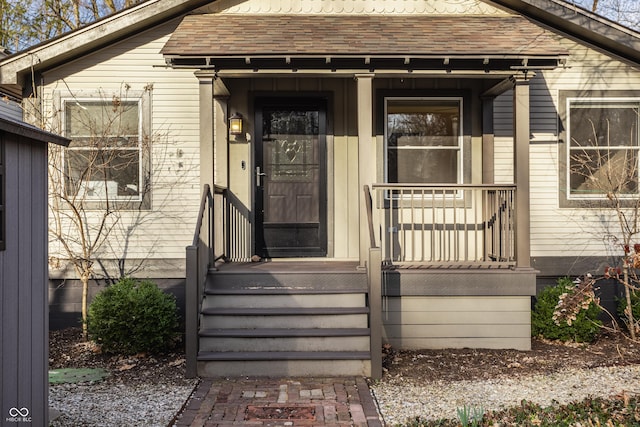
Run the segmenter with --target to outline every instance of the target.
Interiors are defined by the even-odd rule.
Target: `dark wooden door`
[[[261,257],[282,257],[327,256],[326,210],[326,102],[320,99],[281,98],[277,99],[259,99],[256,103],[256,168],[255,172],[256,196],[256,248]]]

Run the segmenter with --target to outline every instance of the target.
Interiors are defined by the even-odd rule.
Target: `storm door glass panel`
[[[269,185],[268,192],[269,198],[265,207],[264,222],[306,222],[319,220],[318,201],[314,196],[317,191],[318,167],[317,143],[318,135],[318,111],[270,111],[266,116],[264,145],[265,153],[265,171]]]
[[[325,208],[324,204],[322,171],[323,165],[319,142],[324,136],[321,130],[324,116],[320,109],[307,106],[284,106],[265,107],[262,112],[261,161],[262,175],[257,177],[259,190],[262,190],[262,221],[258,225],[263,238],[263,256],[321,256],[326,255],[323,212]]]
[[[386,142],[387,182],[394,183],[448,184],[460,182],[461,172],[460,167],[461,163],[461,99],[388,99],[386,106]]]

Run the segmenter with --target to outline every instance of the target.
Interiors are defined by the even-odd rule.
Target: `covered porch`
[[[428,16],[394,18],[369,16],[263,16],[254,20],[244,16],[205,14],[186,16],[162,51],[169,66],[194,69],[200,87],[200,131],[201,183],[204,189],[197,230],[192,245],[187,248],[187,334],[189,370],[212,375],[222,368],[206,368],[205,359],[219,357],[202,353],[203,324],[207,322],[203,301],[212,300],[212,287],[224,289],[233,281],[224,273],[234,269],[263,272],[233,292],[286,295],[312,293],[318,302],[327,285],[317,284],[314,291],[297,289],[294,283],[333,271],[347,278],[341,263],[348,262],[363,283],[328,293],[362,294],[344,309],[360,311],[365,321],[345,329],[368,334],[368,344],[347,354],[301,345],[297,354],[268,354],[267,349],[244,355],[243,366],[266,366],[258,360],[279,357],[290,367],[292,358],[358,360],[356,369],[374,377],[381,374],[379,350],[383,341],[400,347],[467,346],[529,348],[529,297],[535,293],[535,271],[530,267],[529,220],[529,85],[537,70],[562,66],[566,53],[545,31],[516,16],[447,18]],[[274,125],[265,121],[265,100],[321,100],[320,148],[313,148],[319,155],[319,213],[312,222],[318,223],[319,250],[272,256],[262,234],[268,205],[260,202],[267,178],[274,173],[264,170],[262,148],[272,137],[262,130]],[[420,114],[423,105],[439,107],[443,99],[456,107],[454,133],[446,136],[456,144],[451,156],[455,169],[444,182],[403,181],[403,163],[388,160],[400,145],[390,141],[389,120],[391,108],[411,107]],[[510,90],[512,94],[513,150],[513,183],[494,183],[494,99]],[[317,334],[323,320],[300,331],[272,325],[262,332],[277,340],[288,334]],[[306,270],[306,275],[272,284],[274,269]],[[245,120],[242,134],[229,133],[229,117],[238,111]],[[485,29],[489,19],[497,30],[476,38],[469,36],[469,28]],[[284,302],[279,302],[266,311],[288,311]],[[327,334],[340,335],[348,332],[333,326]],[[404,141],[416,141],[416,134],[403,133]],[[257,296],[253,305],[266,304],[267,298]],[[282,28],[282,34],[272,34],[267,28]],[[428,148],[441,149],[447,145],[430,144]],[[235,351],[221,348],[225,358]],[[441,28],[442,32],[426,32],[426,28]],[[325,312],[335,303],[323,302]],[[363,31],[346,30],[359,25]],[[267,312],[253,313],[266,319]],[[187,40],[205,40],[198,45]],[[416,99],[408,103],[390,101]]]
[[[280,375],[326,375],[336,372],[336,361],[348,372],[375,377],[382,375],[382,343],[405,349],[462,347],[530,349],[530,298],[535,292],[535,270],[516,266],[514,186],[406,186],[375,184],[362,190],[368,240],[365,261],[310,258],[295,258],[258,260],[231,260],[223,254],[231,252],[234,236],[230,231],[234,209],[227,197],[228,189],[205,186],[197,230],[192,245],[187,248],[187,351],[191,376],[233,372],[242,375],[256,375],[260,372],[276,372]],[[272,340],[266,350],[255,343],[245,343],[239,352],[230,347],[215,352],[203,350],[204,340]],[[232,361],[243,365],[238,372],[220,364]],[[209,321],[223,306],[225,320]],[[468,193],[459,201],[451,202],[450,197],[461,192]],[[310,344],[315,338],[332,344]],[[406,196],[395,200],[390,194]],[[295,345],[283,343],[296,339]]]

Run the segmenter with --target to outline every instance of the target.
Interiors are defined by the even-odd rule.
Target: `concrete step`
[[[229,328],[233,329],[288,328],[368,328],[368,308],[363,307],[313,308],[235,308],[229,307],[227,308],[211,308],[203,309],[200,324],[201,329],[218,329]]]
[[[237,352],[247,352],[251,351],[264,352],[282,351],[286,352],[303,351],[309,352],[328,351],[357,351],[368,352],[370,345],[369,328],[317,328],[307,329],[298,328],[294,329],[212,329],[200,331],[200,351]]]
[[[200,352],[198,356],[198,374],[205,377],[238,376],[267,376],[271,377],[282,376],[368,376],[370,371],[370,361],[368,352]]]
[[[198,365],[198,375],[205,376],[307,376],[366,375],[370,372],[370,334],[367,301],[366,274],[356,269],[356,263],[281,263],[275,262],[243,265],[225,265],[220,271],[209,273],[201,308]]]
[[[261,329],[235,329],[228,328],[224,329],[204,329],[200,332],[200,336],[211,337],[307,337],[338,337],[361,336],[368,336],[370,332],[370,328],[277,328],[269,329],[265,328]]]
[[[203,300],[203,308],[229,307],[246,308],[283,308],[306,307],[364,307],[366,304],[366,298],[364,293],[327,293],[319,294],[297,293],[262,294],[254,293],[232,294],[208,293]]]

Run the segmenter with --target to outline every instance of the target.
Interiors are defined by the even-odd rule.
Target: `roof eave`
[[[563,1],[553,0],[492,0],[497,4],[501,5],[576,39],[584,41],[590,44],[636,64],[640,64],[640,33],[582,8],[575,6]]]
[[[20,99],[22,98],[22,94],[20,86],[14,84],[10,85],[1,85],[0,83],[0,95],[6,95],[16,99]]]
[[[7,132],[25,137],[31,140],[44,143],[51,143],[64,146],[68,146],[70,144],[71,140],[56,134],[48,132],[26,123],[13,120],[8,118],[0,117],[0,131]]]
[[[148,1],[108,16],[93,23],[4,58],[0,59],[0,85],[23,85],[24,76],[32,71],[51,68],[79,57],[166,21],[187,13],[205,4],[210,3],[210,0],[148,0]]]

